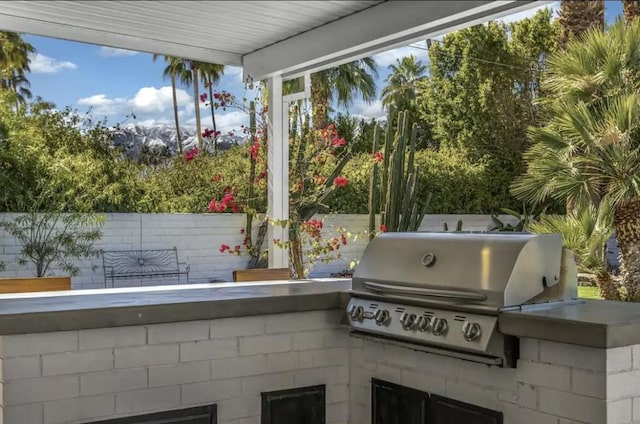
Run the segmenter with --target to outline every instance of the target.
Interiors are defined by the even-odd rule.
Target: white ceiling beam
[[[63,24],[4,14],[0,9],[0,30],[18,32],[76,41],[130,50],[174,56],[205,62],[217,63],[226,65],[241,66],[242,62],[240,54],[175,43],[170,41],[153,39],[111,32],[99,31],[86,27]]]
[[[434,37],[442,34],[550,2],[526,0],[492,1],[481,0],[467,1],[450,0],[444,1],[405,1],[389,0],[380,4],[282,41],[243,56],[244,75],[259,80],[275,75],[281,75],[285,78],[295,77],[305,72],[313,72],[430,37]]]

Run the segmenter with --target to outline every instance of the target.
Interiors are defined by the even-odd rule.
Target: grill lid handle
[[[378,292],[385,293],[396,293],[423,296],[427,296],[447,298],[468,300],[481,301],[486,300],[486,295],[479,293],[457,291],[437,289],[418,288],[412,287],[406,287],[370,282],[363,282],[363,286],[367,289]]]

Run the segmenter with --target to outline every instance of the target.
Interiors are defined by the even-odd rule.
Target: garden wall
[[[246,269],[247,256],[233,256],[219,251],[221,244],[241,245],[243,237],[240,233],[245,221],[245,216],[241,214],[141,214],[124,213],[120,214],[106,214],[106,222],[102,228],[103,236],[95,247],[106,250],[162,249],[177,247],[180,262],[188,262],[191,268],[189,283],[206,283],[216,279],[230,281],[233,269]],[[441,231],[446,221],[450,230],[454,230],[458,219],[463,221],[465,231],[484,231],[491,225],[490,215],[427,215],[424,219],[420,229],[427,231]],[[358,260],[366,244],[366,236],[358,235],[345,246],[340,247],[342,258],[328,263],[318,263],[311,273],[311,277],[323,277],[347,268],[351,260]],[[0,258],[6,265],[5,271],[0,273],[0,277],[34,276],[33,267],[18,265],[17,260],[20,249],[17,241],[0,229]],[[101,257],[77,263],[81,270],[80,275],[72,279],[73,289],[104,288],[104,276]],[[361,234],[368,228],[368,215],[324,215],[324,233],[329,237],[335,234],[336,228],[340,226],[355,234]],[[116,286],[176,284],[175,278],[115,282]],[[0,214],[0,220],[11,220],[13,214]],[[183,275],[180,282],[186,282]]]

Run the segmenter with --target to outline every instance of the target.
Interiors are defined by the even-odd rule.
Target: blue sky
[[[30,35],[25,35],[25,39],[37,49],[37,55],[32,59],[30,80],[33,93],[55,103],[58,108],[70,106],[85,114],[91,107],[93,117],[100,119],[107,116],[109,124],[122,123],[126,124],[151,125],[162,123],[173,125],[173,118],[170,82],[162,78],[164,64],[161,59],[154,63],[150,54],[127,51],[81,43]],[[380,91],[388,74],[388,66],[404,56],[412,54],[425,63],[428,59],[423,44],[397,48],[374,56],[379,72],[377,86]],[[182,126],[193,127],[195,123],[192,89],[180,86],[178,93],[179,112]],[[240,68],[226,67],[225,74],[215,89],[224,89],[240,97],[246,94],[241,78]],[[369,104],[356,100],[348,109],[349,114],[368,118],[383,116],[384,112],[380,101]],[[238,128],[248,120],[244,112],[229,110],[219,114],[218,121],[223,132]],[[612,21],[621,13],[622,6],[620,1],[606,1],[605,17],[608,23]],[[514,21],[536,13],[534,9],[504,18],[505,21]],[[557,10],[560,2],[555,2],[548,6]],[[205,113],[202,118],[204,127],[209,121]],[[129,117],[132,113],[136,116],[135,120]]]

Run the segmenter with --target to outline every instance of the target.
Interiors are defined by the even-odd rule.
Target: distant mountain
[[[112,140],[113,145],[123,150],[128,157],[133,160],[137,160],[140,156],[141,152],[146,151],[152,153],[160,153],[165,152],[169,155],[173,156],[178,153],[178,149],[177,138],[175,128],[162,124],[149,127],[130,124],[125,126],[111,128]],[[245,138],[237,136],[232,136],[225,134],[218,137],[218,147],[220,151],[224,151],[237,144],[244,144]],[[195,131],[190,129],[182,128],[180,130],[183,146],[185,152],[193,148],[197,147],[197,139]],[[211,151],[213,146],[208,146]]]

